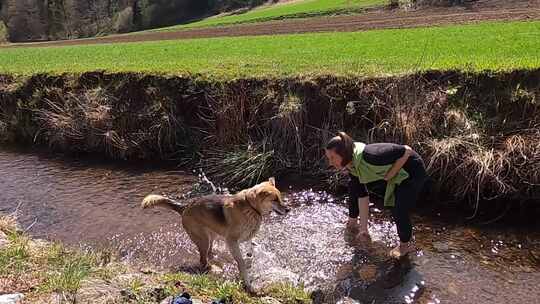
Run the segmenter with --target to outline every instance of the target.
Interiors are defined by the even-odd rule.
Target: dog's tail
[[[182,204],[173,200],[160,195],[156,195],[152,194],[147,196],[142,200],[141,206],[143,209],[150,208],[155,206],[159,206],[167,208],[175,211],[181,214],[184,210],[186,206]]]

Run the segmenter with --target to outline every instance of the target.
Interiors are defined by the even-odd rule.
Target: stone
[[[83,281],[80,289],[77,294],[77,302],[84,303],[106,303],[114,300],[118,298],[121,292],[120,289],[101,279],[91,279]]]
[[[264,297],[260,299],[261,303],[266,304],[280,304],[282,303],[278,300],[274,298],[270,297],[266,296],[268,297]]]
[[[256,272],[257,276],[251,277],[251,285],[254,291],[257,293],[262,291],[273,284],[278,283],[285,283],[297,286],[299,282],[299,276],[296,274],[286,269],[279,267],[276,266],[272,267],[268,267],[265,271],[260,270]]]
[[[12,294],[0,295],[0,304],[18,304],[23,302],[24,296],[23,294],[18,293],[16,294]]]
[[[144,283],[145,283],[146,279],[145,275],[141,273],[124,273],[126,274],[121,274],[115,277],[112,281],[115,284],[121,286],[129,286],[131,282],[135,281],[133,280],[138,280]]]
[[[170,304],[172,302],[173,298],[174,297],[170,296],[166,298],[161,301],[160,304]]]
[[[376,266],[377,265],[369,264],[365,264],[360,267],[357,271],[357,273],[360,279],[367,282],[371,282],[375,280],[377,276],[377,272],[378,270]]]
[[[358,302],[353,299],[348,297],[345,297],[341,299],[335,304],[357,304],[360,302]]]
[[[276,264],[271,261],[278,261],[277,257],[272,253],[264,251],[255,246],[254,251],[253,262],[252,267],[248,271],[248,277],[249,275],[252,290],[256,293],[262,292],[263,290],[272,285],[278,283],[284,283],[296,286],[300,283],[300,279],[299,275]]]
[[[457,285],[453,282],[450,282],[448,285],[447,289],[449,293],[454,294],[452,295],[457,295],[459,294]]]
[[[449,249],[449,245],[447,243],[443,242],[433,242],[433,248],[439,252],[447,252]]]
[[[341,299],[343,303],[366,303],[379,302],[386,297],[387,291],[403,282],[406,274],[410,271],[412,265],[408,257],[397,259],[392,258],[388,256],[388,249],[384,244],[377,242],[363,242],[354,246],[354,255],[350,265],[351,270],[346,276],[342,273],[336,283],[336,286],[331,294],[333,299]]]

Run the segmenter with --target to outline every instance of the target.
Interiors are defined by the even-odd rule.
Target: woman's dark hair
[[[332,150],[342,158],[342,166],[346,166],[348,164],[352,161],[354,147],[354,143],[352,138],[344,132],[338,132],[338,135],[330,140],[327,144],[326,147],[327,150]]]

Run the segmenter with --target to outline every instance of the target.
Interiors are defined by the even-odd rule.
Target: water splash
[[[197,181],[193,183],[190,190],[186,192],[180,191],[177,193],[172,194],[168,194],[172,198],[176,200],[183,200],[201,196],[213,194],[230,194],[229,190],[228,188],[216,186],[215,183],[210,180],[201,168],[197,176],[198,177]],[[197,171],[193,171],[193,173],[197,173]]]

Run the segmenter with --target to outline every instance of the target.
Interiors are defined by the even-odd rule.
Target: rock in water
[[[286,283],[295,286],[299,284],[300,279],[298,275],[276,264],[277,259],[272,253],[264,251],[257,247],[255,247],[252,267],[248,270],[252,286],[256,292],[260,292],[273,284],[280,283]]]
[[[408,257],[397,260],[389,257],[386,253],[390,250],[383,244],[375,242],[370,243],[366,242],[355,246],[354,255],[351,264],[346,273],[339,276],[336,286],[331,297],[334,299],[343,299],[347,297],[362,303],[366,303],[379,302],[385,298],[388,290],[398,285],[403,282],[405,275],[409,272],[412,266]]]
[[[282,283],[289,284],[293,286],[298,286],[299,282],[299,276],[296,274],[286,269],[279,267],[269,267],[263,271],[259,271],[254,275],[252,276],[251,281],[253,289],[257,292],[261,292],[262,291],[273,284]]]

